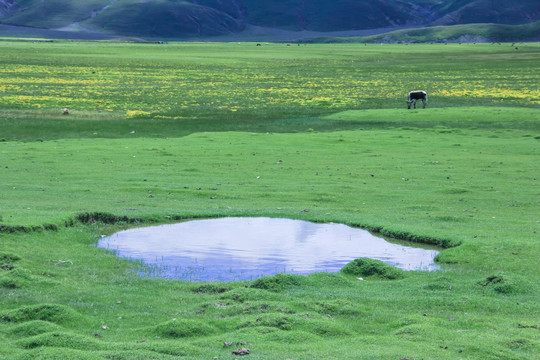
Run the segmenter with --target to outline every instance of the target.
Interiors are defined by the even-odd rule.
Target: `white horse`
[[[411,104],[414,104],[414,108],[416,109],[416,101],[418,100],[422,100],[423,104],[423,108],[426,108],[427,102],[427,95],[426,91],[420,90],[414,90],[409,93],[407,102],[408,104],[408,109],[412,108],[411,107]]]

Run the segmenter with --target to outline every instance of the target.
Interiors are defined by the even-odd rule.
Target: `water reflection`
[[[347,263],[358,257],[367,257],[380,260],[405,270],[433,270],[437,268],[433,261],[438,251],[391,243],[364,230],[354,228],[341,224],[317,224],[299,220],[268,218],[219,218],[221,219],[197,220],[174,224],[126,230],[100,240],[98,246],[116,251],[118,256],[128,258],[141,260],[152,269],[152,276],[181,279],[191,281],[220,281],[249,280],[257,277],[277,274],[281,272],[297,274],[307,274],[317,272],[338,272]]]

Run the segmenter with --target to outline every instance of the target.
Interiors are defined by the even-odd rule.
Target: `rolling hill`
[[[530,41],[540,41],[540,21],[535,21],[537,22],[517,25],[495,24],[490,23],[480,24],[469,24],[445,26],[434,26],[411,29],[407,29],[391,31],[380,34],[368,35],[360,37],[351,36],[347,37],[326,36],[314,37],[305,40],[306,42],[317,43],[352,43],[356,42],[387,43],[396,43],[449,42],[459,43],[482,42],[507,42]]]
[[[537,0],[352,0],[274,0],[270,1],[252,0],[0,0],[0,24],[15,26],[114,36],[182,39],[195,37],[200,38],[223,35],[240,34],[254,26],[268,31],[317,32],[360,31],[383,28],[389,31],[402,28],[481,23],[515,25],[531,23],[540,20],[540,5]]]

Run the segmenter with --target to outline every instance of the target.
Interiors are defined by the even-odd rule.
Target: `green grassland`
[[[538,174],[540,129],[539,44],[501,45],[369,45],[341,44],[288,46],[284,44],[192,43],[151,44],[54,42],[40,43],[2,41],[0,49],[0,359],[235,359],[232,350],[247,346],[250,359],[532,359],[540,352],[539,219]],[[436,259],[442,268],[435,272],[407,272],[393,277],[393,270],[382,267],[375,276],[321,273],[303,276],[281,274],[252,281],[228,283],[194,283],[137,276],[142,263],[120,259],[95,246],[99,237],[127,227],[220,216],[268,216],[345,223],[404,240],[437,244],[442,250]],[[407,91],[422,87],[429,93],[428,109],[406,110]]]
[[[506,42],[529,41],[537,41],[540,37],[540,20],[532,23],[517,25],[498,24],[488,23],[466,24],[447,26],[434,26],[412,29],[397,30],[382,34],[357,37],[340,37],[326,36],[314,37],[305,41],[315,43],[389,43],[393,42],[410,43],[439,42],[467,43],[482,42]]]
[[[394,31],[383,35],[369,36],[362,39],[362,41],[372,42],[391,39],[395,41],[408,42],[427,42],[434,41],[473,42],[475,37],[480,41],[505,42],[512,42],[518,39],[533,41],[540,39],[540,20],[532,23],[517,25],[513,25],[486,23],[470,24],[447,26],[438,26],[416,29]],[[353,37],[352,39],[341,39],[341,41],[356,41]]]

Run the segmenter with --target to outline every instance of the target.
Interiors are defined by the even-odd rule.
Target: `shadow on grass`
[[[441,129],[448,128],[467,129],[505,129],[540,130],[540,112],[537,108],[487,107],[456,107],[454,108],[433,108],[412,110],[402,109],[382,109],[352,110],[320,116],[301,115],[282,118],[267,118],[252,114],[242,114],[208,118],[163,119],[159,118],[125,118],[110,114],[75,113],[65,116],[49,113],[35,113],[19,111],[0,112],[0,117],[5,117],[0,123],[0,141],[43,141],[74,138],[88,139],[99,138],[178,138],[201,132],[213,132],[296,133],[346,131],[352,130],[432,128]]]

